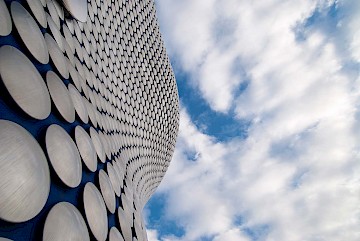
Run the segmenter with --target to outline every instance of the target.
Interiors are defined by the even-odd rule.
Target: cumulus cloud
[[[157,230],[152,229],[148,229],[146,230],[147,234],[148,241],[159,241],[158,237],[158,233]]]
[[[185,230],[181,237],[169,236],[155,237],[160,240],[236,240],[360,240],[360,134],[359,115],[360,79],[359,75],[360,57],[360,26],[359,1],[302,0],[294,1],[246,1],[226,0],[222,1],[158,0],[157,4],[162,31],[171,56],[177,60],[178,68],[190,74],[190,82],[214,111],[226,113],[251,122],[247,137],[243,139],[236,138],[221,142],[214,136],[204,134],[192,121],[184,103],[181,112],[179,137],[173,160],[158,191],[166,196],[165,218],[174,221]],[[240,91],[240,87],[244,80],[248,82],[247,87]]]

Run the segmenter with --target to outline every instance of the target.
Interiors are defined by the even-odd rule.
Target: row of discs
[[[64,235],[82,240],[89,240],[89,235],[83,215],[92,234],[97,240],[147,240],[142,214],[142,209],[161,181],[172,157],[179,123],[178,95],[174,75],[160,35],[155,12],[155,6],[152,0],[143,1],[87,0],[65,1],[46,0],[0,1],[0,76],[7,93],[12,100],[9,105],[15,104],[32,119],[46,126],[45,143],[46,154],[53,169],[65,187],[83,192],[84,216],[73,204],[61,202],[52,207],[46,219],[42,240],[64,240]],[[46,204],[51,184],[48,162],[42,148],[27,130],[13,121],[0,120],[0,192],[7,194],[0,196],[0,218],[12,222],[24,222],[36,216]],[[83,190],[81,182],[83,170],[81,160],[90,172],[97,172],[99,187],[87,182]],[[109,229],[108,215],[117,214],[119,225]],[[2,37],[9,35],[15,39],[16,44],[3,44]],[[46,124],[53,115],[59,120],[55,123]],[[101,163],[105,163],[106,171],[98,167],[98,158]],[[75,19],[67,18],[71,13]],[[73,229],[67,225],[78,227]],[[120,206],[116,207],[117,199]]]
[[[24,222],[36,216],[44,206],[50,190],[50,178],[49,169],[45,155],[35,138],[25,129],[16,123],[6,120],[0,120],[0,166],[1,175],[0,182],[2,193],[0,197],[0,218],[12,222]],[[119,165],[116,161],[112,164],[107,162],[107,173],[100,169],[98,178],[101,192],[91,183],[86,184],[83,197],[86,216],[91,230],[98,240],[105,240],[108,234],[107,227],[106,205],[110,213],[115,213],[115,194],[113,186],[121,190],[120,182],[121,170]],[[75,144],[65,130],[53,123],[46,130],[46,148],[51,163],[55,171],[66,185],[70,187],[77,187],[81,180],[81,168],[80,157]],[[58,223],[72,224],[73,230],[64,225],[59,226],[72,232],[66,232],[69,238],[75,235],[88,236],[86,226],[83,221],[74,226],[68,219],[73,218],[79,221],[80,215],[72,205],[67,204],[54,214],[49,215],[48,220],[44,229],[44,240],[61,240],[65,237],[62,229],[58,229]],[[116,195],[121,196],[123,208],[129,213],[127,220],[119,219],[122,229],[131,234],[131,228],[123,225],[129,223],[132,216],[133,208],[132,203],[126,195],[127,191],[122,194],[119,190]],[[74,215],[59,216],[57,213],[69,212]],[[81,126],[76,126],[75,131],[80,130],[85,133]],[[141,225],[141,236],[145,231]],[[57,205],[53,209],[58,209]]]

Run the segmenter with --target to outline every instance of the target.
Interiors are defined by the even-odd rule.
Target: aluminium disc
[[[55,23],[52,19],[50,15],[47,13],[46,12],[46,17],[51,34],[54,39],[57,43],[58,46],[61,50],[63,53],[65,50],[64,43],[63,43],[65,40],[61,33],[59,28],[57,27]]]
[[[50,34],[46,33],[45,34],[45,40],[46,44],[48,47],[50,56],[53,63],[60,74],[63,78],[67,79],[69,76],[69,71],[67,65],[67,59],[64,55],[58,44]]]
[[[82,176],[82,167],[79,153],[75,143],[66,131],[60,126],[56,124],[52,124],[47,128],[46,135],[45,139],[47,152],[51,163],[56,173],[63,182],[63,183],[72,188],[76,187],[80,184]]]
[[[44,153],[40,146],[33,136],[25,129],[19,125],[10,121],[4,120],[0,120],[0,185],[1,189],[0,202],[0,219],[12,222],[22,222],[30,220],[38,214],[44,206],[48,197],[50,189],[50,176],[49,167]]]
[[[88,133],[79,125],[75,127],[75,138],[77,146],[83,161],[87,167],[90,171],[95,172],[97,169],[97,155],[92,141]]]
[[[124,240],[119,231],[116,227],[112,227],[110,230],[109,237],[109,241],[124,241]]]
[[[7,7],[4,1],[5,0],[0,0],[0,36],[6,36],[10,34],[12,30],[12,21]]]
[[[87,8],[88,4],[87,0],[63,0],[62,2],[65,7],[74,18],[82,22],[86,22],[87,18],[87,14],[88,10]]]
[[[89,241],[90,239],[87,227],[84,219],[78,209],[73,205],[67,202],[60,202],[55,205],[50,211],[46,219],[43,232],[43,241],[57,241],[68,240]]]
[[[51,111],[51,106],[50,95],[42,77],[30,60],[19,50],[9,45],[5,45],[0,48],[0,76],[6,88],[11,96],[21,109],[33,118],[42,120],[48,117]]]
[[[132,240],[132,234],[131,225],[129,225],[133,223],[133,218],[129,216],[126,215],[126,214],[121,207],[118,207],[118,217],[122,234],[123,234],[125,241]]]
[[[84,207],[86,216],[90,229],[98,241],[105,241],[107,237],[108,231],[108,221],[105,204],[100,192],[94,184],[89,181],[85,186],[83,197]]]
[[[49,60],[49,55],[47,46],[45,42],[44,37],[36,22],[30,14],[20,3],[13,1],[10,6],[12,18],[13,18],[14,24],[22,40],[27,48],[30,52],[39,62],[43,64],[47,64]]]
[[[67,122],[71,123],[75,121],[75,109],[68,90],[63,81],[59,78],[57,74],[50,70],[50,71],[47,72],[46,76],[46,80],[49,91],[52,99],[55,105],[59,112],[62,116]]]
[[[104,200],[107,207],[109,211],[113,214],[115,213],[116,205],[115,195],[114,190],[109,177],[104,170],[100,170],[99,173],[99,179],[100,189]]]
[[[110,162],[108,162],[107,165],[107,173],[110,179],[111,184],[112,184],[114,191],[116,195],[116,196],[120,197],[121,192],[120,181],[118,176],[117,176],[114,168]]]
[[[91,139],[93,143],[97,154],[99,158],[102,163],[105,163],[106,159],[105,153],[104,150],[103,145],[99,136],[99,135],[96,130],[92,127],[90,127],[90,133]]]
[[[70,94],[72,100],[75,108],[76,112],[80,118],[82,122],[84,122],[86,125],[88,122],[88,115],[86,107],[83,101],[83,99],[81,95],[75,87],[71,84],[69,84],[68,87]]]
[[[48,27],[47,26],[47,22],[44,8],[40,0],[26,0],[26,1],[32,12],[34,16],[40,25],[44,28]]]

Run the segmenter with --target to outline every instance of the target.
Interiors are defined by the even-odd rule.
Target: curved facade
[[[176,81],[159,30],[154,2],[150,0],[88,0],[64,1],[46,0],[0,0],[0,217],[0,237],[16,240],[147,240],[142,212],[143,208],[160,183],[172,158],[179,124],[179,107]]]

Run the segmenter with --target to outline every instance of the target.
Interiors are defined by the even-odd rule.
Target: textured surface
[[[43,241],[55,241],[70,240],[89,241],[90,239],[86,224],[80,212],[72,204],[65,202],[60,202],[53,207],[49,213],[46,219],[44,227],[43,237]]]
[[[59,177],[66,185],[73,188],[78,186],[80,184],[82,172],[82,168],[80,156],[76,145],[66,131],[59,125],[53,124],[47,128],[46,135],[46,147],[50,162],[51,162],[52,166]]]
[[[110,230],[109,237],[109,241],[124,241],[124,240],[121,235],[119,231],[116,227],[112,227]]]
[[[30,14],[22,5],[17,2],[11,2],[11,14],[16,28],[22,40],[30,52],[37,60],[43,64],[48,63],[49,59],[49,55],[48,50],[45,43],[44,37],[41,32],[36,22]]]
[[[0,76],[7,90],[17,104],[28,114],[34,118],[39,119],[44,119],[49,116],[51,109],[50,97],[45,84],[39,72],[26,56],[16,48],[9,46],[2,46],[0,49]]]
[[[97,168],[97,158],[95,148],[90,138],[90,137],[84,129],[79,125],[75,127],[75,138],[78,149],[82,159],[85,164],[90,171],[95,172]]]
[[[85,22],[87,19],[87,0],[63,0],[63,4],[73,17],[82,22]]]
[[[17,49],[22,53],[38,75],[38,86],[20,83],[28,78],[13,78],[14,82],[31,91],[23,91],[20,99],[32,94],[40,92],[26,107],[38,109],[45,104],[49,107],[42,117],[32,115],[15,105],[19,97],[10,95],[5,88],[0,88],[0,118],[17,122],[35,137],[42,150],[47,150],[47,129],[55,123],[64,135],[55,137],[53,143],[55,152],[50,151],[47,162],[52,164],[50,169],[51,179],[51,187],[49,197],[42,211],[30,221],[18,224],[0,220],[0,235],[15,240],[41,240],[44,231],[44,222],[50,211],[58,202],[68,202],[75,206],[91,228],[89,232],[90,240],[103,240],[111,238],[116,240],[120,235],[125,241],[138,240],[147,240],[142,214],[142,209],[161,181],[171,160],[178,129],[179,116],[177,87],[170,63],[163,44],[156,18],[154,1],[131,1],[89,0],[87,4],[87,16],[84,22],[66,5],[66,1],[58,3],[52,0],[42,0],[35,2],[6,0],[6,6],[0,10],[7,12],[13,4],[20,5],[25,17],[29,14],[36,28],[35,32],[40,32],[49,50],[50,61],[45,64],[39,61],[14,27],[9,36],[0,36],[0,47]],[[12,75],[21,74],[27,65],[21,62],[16,62],[8,73]],[[68,103],[67,92],[75,110],[75,120],[72,122],[72,113],[67,117]],[[101,212],[94,218],[88,218],[95,209],[85,207],[94,205],[100,207]],[[102,215],[102,225],[92,223]],[[51,84],[46,76],[58,76]],[[46,101],[39,99],[44,92],[48,97]],[[57,167],[53,164],[52,155],[57,157]],[[90,191],[84,191],[87,184],[92,187]],[[2,77],[1,84],[6,85],[6,80]],[[79,148],[79,155],[71,151]],[[49,91],[53,101],[52,112]],[[103,196],[108,205],[110,212],[106,208]],[[109,230],[115,226],[119,232]],[[68,160],[77,160],[74,165]],[[83,199],[85,193],[92,194]],[[72,13],[76,19],[69,18]],[[24,115],[23,110],[30,115]]]
[[[5,3],[4,0],[0,0],[0,35],[5,36],[11,33],[12,27],[12,23],[10,15]]]
[[[54,104],[59,112],[67,122],[71,123],[75,121],[75,111],[74,106],[67,88],[60,78],[52,71],[48,71],[46,75],[46,81],[49,91],[50,94]]]
[[[39,213],[43,207],[49,194],[50,184],[49,168],[44,154],[36,140],[22,127],[12,122],[4,120],[0,120],[0,218],[13,222],[21,222],[29,220]]]
[[[107,226],[108,228],[108,223],[105,204],[100,192],[92,183],[87,183],[85,187],[83,196],[84,202],[84,207],[86,215],[87,220],[91,230],[97,240],[101,241],[105,241],[108,231]]]

